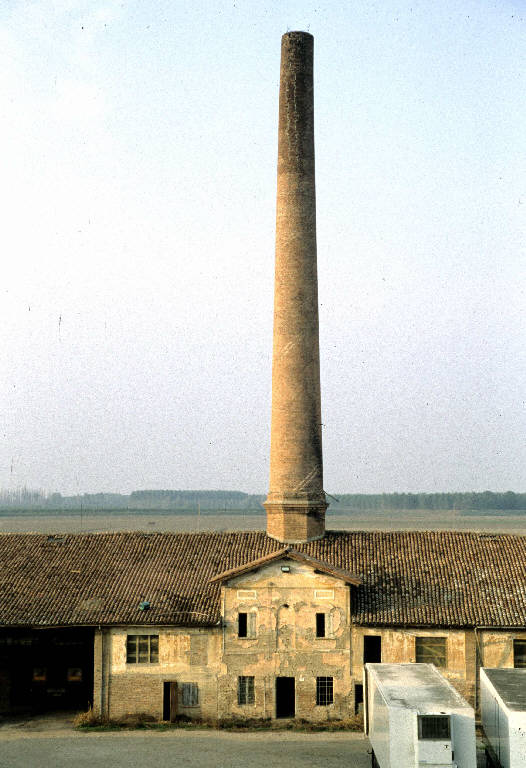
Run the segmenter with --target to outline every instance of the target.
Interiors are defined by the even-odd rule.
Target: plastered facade
[[[218,628],[200,629],[193,628],[139,627],[128,626],[124,628],[98,629],[95,634],[94,683],[93,711],[106,717],[121,718],[131,714],[146,713],[159,720],[163,719],[165,683],[178,683],[176,714],[190,717],[216,719],[218,715],[217,684],[221,632]],[[128,635],[142,635],[159,636],[158,663],[126,663],[126,644]],[[182,697],[182,683],[196,683],[199,694],[197,703],[185,707]]]
[[[381,663],[411,663],[416,661],[416,637],[446,637],[446,667],[439,670],[453,684],[462,695],[472,699],[474,691],[475,675],[475,650],[471,631],[452,629],[407,628],[359,627],[353,626],[351,632],[352,659],[351,663],[352,675],[356,683],[361,684],[363,675],[364,649],[364,636],[371,635],[381,637]]]
[[[292,561],[278,561],[257,571],[231,580],[223,589],[224,622],[221,673],[223,716],[276,717],[275,683],[276,677],[293,677],[295,681],[295,717],[317,720],[346,717],[351,706],[350,649],[350,588],[343,582],[328,575],[318,574],[310,567]],[[250,705],[237,705],[237,679],[239,675],[254,676],[255,703]],[[316,677],[333,677],[334,702],[328,705],[316,705]],[[239,611],[255,614],[255,637],[239,638],[236,632]],[[316,613],[325,614],[326,637],[316,637]],[[283,565],[291,570],[282,572]]]
[[[94,675],[94,710],[115,719],[144,711],[159,720],[166,716],[166,683],[177,683],[175,715],[208,719],[276,717],[276,678],[294,678],[294,717],[317,721],[350,717],[355,712],[357,687],[363,683],[364,637],[371,636],[381,637],[381,661],[388,663],[410,663],[416,660],[416,637],[446,637],[446,667],[440,670],[470,703],[478,703],[475,685],[477,670],[480,666],[513,667],[513,639],[526,639],[526,632],[495,631],[466,629],[367,627],[353,625],[351,621],[352,587],[340,579],[317,571],[311,566],[284,558],[230,579],[221,588],[222,621],[220,626],[205,628],[146,626],[100,629],[95,632]],[[154,663],[126,663],[126,635],[158,635],[158,661]],[[316,704],[316,677],[332,678],[333,700],[328,704]],[[253,678],[254,701],[238,703],[238,680],[240,676]],[[190,706],[183,704],[182,691],[184,683],[193,683],[198,688],[198,700]],[[247,637],[239,637],[239,613],[254,617],[247,620]],[[324,614],[325,637],[317,637],[316,614]]]

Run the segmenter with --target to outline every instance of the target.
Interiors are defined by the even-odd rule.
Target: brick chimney
[[[264,504],[267,514],[267,535],[282,542],[297,543],[323,538],[325,530],[326,497],[323,490],[318,303],[317,280],[313,93],[313,37],[305,32],[295,31],[283,35],[281,48],[278,153],[274,321],[273,346],[271,448],[269,494]]]

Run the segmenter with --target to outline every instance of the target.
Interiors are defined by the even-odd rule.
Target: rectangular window
[[[326,637],[326,628],[325,613],[316,613],[316,637],[321,638]]]
[[[417,663],[431,663],[438,667],[447,667],[446,650],[446,637],[415,637],[415,659]]]
[[[316,677],[316,705],[319,705],[323,706],[333,704],[333,677]]]
[[[254,683],[254,676],[238,676],[238,704],[240,705],[255,704]]]
[[[526,639],[517,639],[513,641],[514,665],[515,668],[526,668]]]
[[[256,613],[252,612],[248,613],[244,612],[238,612],[238,637],[243,638],[256,638]]]
[[[238,637],[243,638],[247,637],[247,612],[239,612],[238,615]]]
[[[199,701],[198,692],[198,687],[197,683],[181,683],[181,702],[183,707],[191,707],[198,706]]]
[[[127,663],[158,663],[158,655],[159,635],[127,635],[126,658]]]
[[[447,715],[423,715],[418,717],[418,736],[419,740],[450,740],[450,717]]]

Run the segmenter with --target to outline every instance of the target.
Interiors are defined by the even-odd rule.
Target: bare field
[[[0,532],[38,532],[42,533],[63,532],[70,533],[108,531],[168,531],[179,532],[200,531],[265,530],[265,515],[250,512],[231,514],[176,514],[154,511],[132,513],[126,511],[104,512],[70,512],[50,513],[42,511],[36,514],[0,512]],[[448,530],[494,532],[526,535],[526,515],[499,514],[465,515],[451,511],[385,512],[378,510],[367,512],[328,512],[326,521],[327,529],[331,530]]]

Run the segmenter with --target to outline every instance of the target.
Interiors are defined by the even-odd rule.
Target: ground
[[[159,732],[147,732],[141,730],[112,732],[90,732],[74,730],[71,717],[48,717],[0,723],[0,768],[108,768],[143,768],[149,764],[159,768],[172,768],[181,764],[188,768],[287,768],[346,768],[369,768],[371,762],[369,741],[360,733],[350,732],[341,733],[264,732],[240,733],[177,729]],[[478,766],[485,766],[481,758]]]

